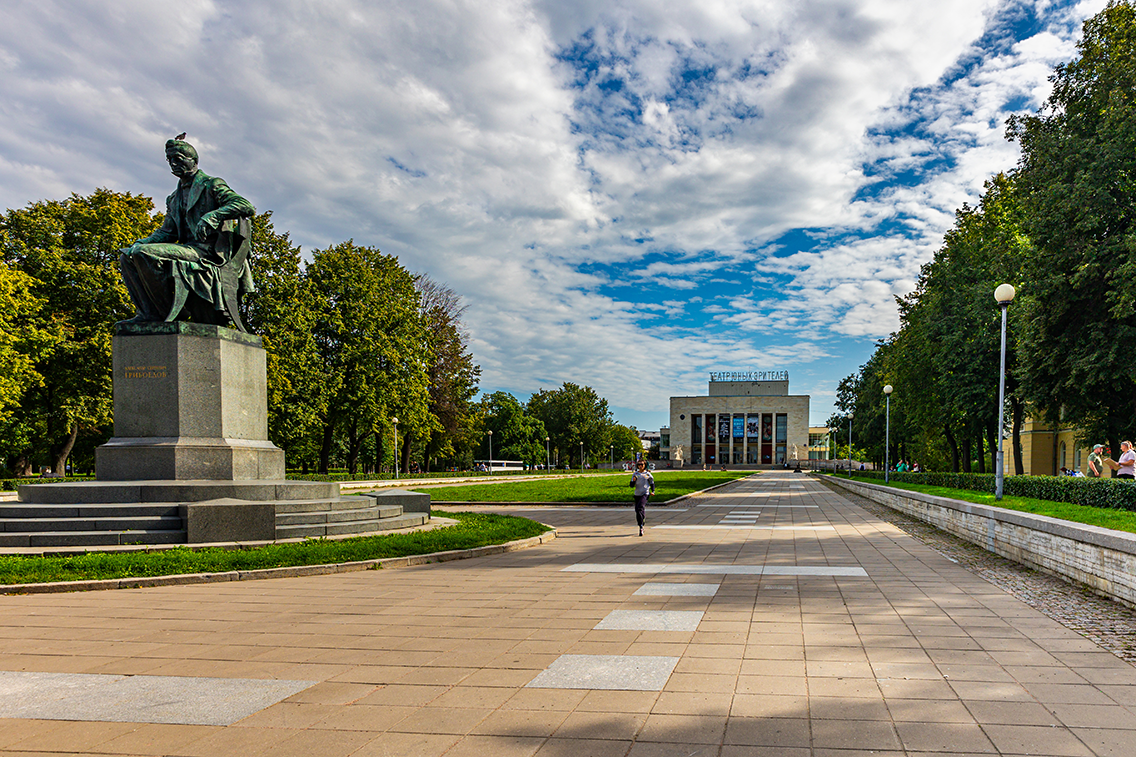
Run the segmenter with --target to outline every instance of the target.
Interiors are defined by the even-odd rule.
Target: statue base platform
[[[0,533],[0,547],[87,547],[105,545],[257,542],[380,532],[420,525],[430,519],[430,496],[389,489],[366,495],[340,496],[338,484],[285,480],[284,453],[267,439],[266,356],[260,338],[228,328],[185,322],[134,323],[118,323],[113,343],[114,437],[96,450],[97,481],[20,486],[18,503],[0,505],[5,527]]]

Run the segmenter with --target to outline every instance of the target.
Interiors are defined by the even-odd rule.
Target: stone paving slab
[[[0,718],[0,755],[202,755],[361,757],[484,755],[680,755],[810,757],[970,755],[1133,755],[1136,734],[1136,669],[1078,633],[981,578],[839,493],[787,473],[772,471],[695,498],[686,513],[648,508],[649,525],[714,525],[730,510],[759,505],[758,526],[829,526],[833,530],[651,529],[640,538],[629,508],[545,511],[536,516],[558,529],[558,538],[535,549],[403,569],[104,592],[0,597],[0,670],[113,676],[310,681],[316,684],[228,726]],[[695,631],[596,628],[611,612],[702,612]],[[675,660],[650,691],[629,689],[630,674],[587,677],[579,657],[608,659],[607,670],[644,664],[645,657]],[[645,586],[662,583],[717,587],[713,595],[640,593]],[[1067,616],[1077,615],[1078,596],[1062,594]],[[535,509],[488,507],[479,510],[511,513]],[[550,680],[565,688],[529,685]]]
[[[613,610],[593,628],[597,630],[671,631],[682,631],[691,632],[697,630],[705,613],[700,611],[655,610]]]
[[[562,655],[527,685],[531,688],[548,688],[637,691],[658,691],[663,689],[678,662],[679,657],[611,655]]]
[[[74,720],[227,726],[314,685],[318,681],[261,680],[225,678],[195,678],[156,676],[136,676],[17,672],[0,671],[0,719]]]
[[[653,582],[645,584],[634,592],[632,596],[713,596],[717,591],[720,584],[712,583],[698,584]]]

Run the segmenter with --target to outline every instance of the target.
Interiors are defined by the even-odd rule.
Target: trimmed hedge
[[[94,480],[94,476],[89,475],[87,476],[79,476],[39,477],[41,476],[18,478],[0,479],[0,491],[17,491],[19,486],[26,485],[46,484],[79,481],[89,481]]]
[[[1003,495],[1027,497],[1049,501],[1069,503],[1100,508],[1136,511],[1136,484],[1131,480],[1108,478],[1099,479],[1064,476],[1004,476]],[[995,474],[935,472],[891,472],[888,477],[894,482],[946,487],[993,494],[995,490]],[[884,471],[854,471],[856,477],[883,481]]]

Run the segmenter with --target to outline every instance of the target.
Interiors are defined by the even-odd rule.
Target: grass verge
[[[316,539],[245,549],[199,548],[180,547],[150,552],[94,552],[65,556],[0,555],[0,584],[18,584],[160,576],[327,564],[426,554],[500,544],[539,535],[551,529],[541,524],[521,517],[484,513],[445,512],[437,510],[432,514],[457,520],[457,525],[423,531],[351,538],[339,540]]]
[[[614,475],[557,480],[529,481],[501,484],[489,484],[415,489],[429,494],[436,501],[489,502],[633,502],[633,492],[629,486],[630,474]],[[752,471],[710,471],[690,473],[688,472],[654,472],[656,487],[655,501],[660,502],[751,475]]]
[[[1102,508],[1016,496],[1004,496],[1001,501],[996,501],[993,494],[944,487],[891,482],[885,485],[882,481],[871,481],[872,484],[965,501],[978,504],[1031,513],[1088,525],[1128,532],[1136,533],[1136,512]]]

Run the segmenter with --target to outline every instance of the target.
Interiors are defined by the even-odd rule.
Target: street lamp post
[[[581,473],[584,469],[584,442],[582,441],[580,442],[581,456]]]
[[[994,293],[995,298],[1001,308],[1001,339],[998,412],[998,447],[996,453],[996,482],[995,499],[1000,501],[1003,495],[1004,475],[1004,454],[1003,450],[1004,430],[1004,395],[1006,348],[1007,315],[1008,307],[1017,293],[1011,284],[1001,284],[996,289]]]
[[[609,445],[609,463],[610,469],[614,470],[614,445]]]
[[[848,473],[850,480],[852,477],[852,422],[853,418],[850,414],[848,419],[849,429],[849,440],[848,463]]]
[[[396,476],[397,472],[398,452],[398,436],[397,431],[398,421],[398,417],[392,417],[393,428],[394,432],[394,442],[393,449],[395,462],[392,466],[392,478]]]
[[[489,429],[488,434],[488,445],[489,451],[488,472],[491,476],[492,472],[492,439],[493,431]]]
[[[550,470],[550,456],[549,447],[550,437],[546,436],[545,443],[546,441],[546,471]]]
[[[886,399],[886,419],[885,442],[885,483],[889,483],[890,465],[890,396],[893,390],[892,385],[885,385],[883,389]]]

